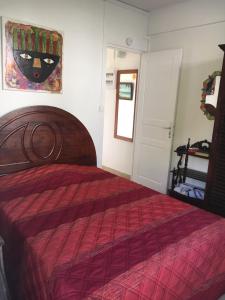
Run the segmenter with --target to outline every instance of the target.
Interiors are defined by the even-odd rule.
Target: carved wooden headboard
[[[0,175],[6,174],[40,165],[52,163],[71,163],[83,165],[96,165],[96,154],[94,145],[89,133],[83,124],[75,117],[69,113],[59,108],[48,106],[32,106],[15,110],[7,114],[0,118]]]

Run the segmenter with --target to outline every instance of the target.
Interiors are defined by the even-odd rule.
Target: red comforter
[[[9,281],[15,299],[32,300],[72,300],[81,299],[134,300],[139,299],[172,300],[181,299],[210,300],[217,299],[225,290],[225,219],[186,204],[96,168],[67,165],[51,165],[24,171],[0,178],[0,233],[6,242],[5,257]]]

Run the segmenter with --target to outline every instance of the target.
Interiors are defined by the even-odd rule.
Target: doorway
[[[137,99],[138,76],[138,72],[140,68],[141,58],[141,54],[122,50],[114,48],[108,47],[106,51],[106,71],[105,90],[104,113],[103,147],[102,167],[107,170],[118,175],[131,179],[133,167],[133,161],[134,143],[133,141],[135,117],[135,110]]]
[[[173,140],[174,125],[180,69],[182,60],[182,49],[173,49],[139,54],[120,50],[113,48],[107,48],[106,71],[106,82],[105,99],[104,122],[103,145],[103,157],[102,162],[103,168],[113,173],[127,177],[136,182],[153,189],[162,193],[167,193]],[[118,98],[118,94],[128,93],[132,93],[130,84],[123,87],[124,81],[122,80],[122,85],[118,85],[118,75],[123,70],[133,70],[136,69],[140,75],[138,78],[138,86],[136,106],[136,112],[134,115],[135,134],[127,139],[120,139],[121,135],[121,127],[120,133],[115,136],[116,112],[116,105]],[[127,110],[125,110],[125,115],[121,120],[126,124],[125,118]],[[129,99],[123,100],[120,98],[122,104]],[[131,79],[127,80],[131,83]]]

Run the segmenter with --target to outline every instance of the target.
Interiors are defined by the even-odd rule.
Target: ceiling
[[[186,0],[118,0],[121,2],[125,3],[143,10],[148,11],[148,12],[152,10],[160,7],[169,5],[174,3],[183,2]]]

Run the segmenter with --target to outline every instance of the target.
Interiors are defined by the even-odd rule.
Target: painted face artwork
[[[37,27],[8,21],[5,26],[7,49],[6,53],[9,64],[6,63],[6,82],[10,88],[14,87],[20,89],[46,90],[48,91],[59,92],[61,89],[62,53],[62,35],[55,31],[51,31]]]
[[[20,70],[26,77],[29,81],[40,83],[46,80],[53,71],[58,63],[59,61],[59,56],[51,54],[44,54],[39,52],[23,50],[13,50],[13,52],[14,58]]]

